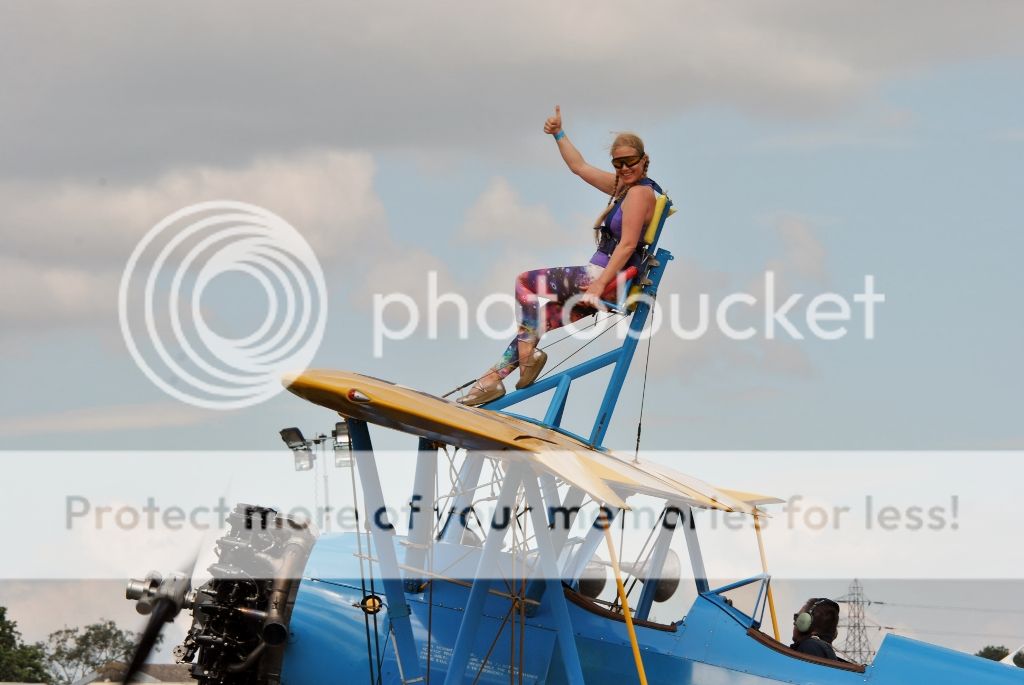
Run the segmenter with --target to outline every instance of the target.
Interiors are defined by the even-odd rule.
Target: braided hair
[[[620,170],[615,170],[615,183],[605,208],[595,222],[593,227],[595,243],[600,243],[601,235],[601,227],[617,202],[624,198],[630,187],[623,185],[620,190]],[[642,139],[634,133],[627,132],[617,134],[611,145],[610,150],[620,147],[631,147],[641,155],[646,155]],[[642,177],[646,177],[650,162],[648,157],[644,162]]]

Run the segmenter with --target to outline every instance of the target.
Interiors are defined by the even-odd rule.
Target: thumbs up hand
[[[556,105],[554,115],[548,118],[547,119],[544,125],[544,132],[547,134],[557,134],[562,128],[562,123],[560,110],[560,106]]]

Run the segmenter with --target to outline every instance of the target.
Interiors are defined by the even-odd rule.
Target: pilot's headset
[[[800,613],[795,617],[795,626],[800,633],[808,633],[814,625],[815,619],[813,615],[814,611],[818,606],[823,604],[834,607],[838,614],[839,608],[838,604],[831,600],[826,598],[817,598],[807,610]],[[838,634],[838,627],[830,636],[821,635],[822,639],[834,639]]]

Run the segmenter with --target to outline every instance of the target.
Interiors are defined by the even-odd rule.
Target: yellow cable
[[[638,674],[641,685],[647,685],[647,681],[639,647],[628,603],[624,585],[622,581],[618,560],[614,549],[614,545],[610,531],[610,522],[604,516],[604,531],[613,570],[615,576],[618,594],[622,607]]]

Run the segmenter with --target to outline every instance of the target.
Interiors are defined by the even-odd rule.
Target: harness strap
[[[610,257],[620,242],[620,238],[614,238],[609,225],[614,215],[620,208],[625,198],[625,194],[615,202],[611,211],[607,213],[604,221],[600,228],[600,239],[597,247],[598,251]],[[637,183],[651,188],[660,195],[666,194],[653,179],[645,178]],[[634,253],[637,257],[643,258],[646,252],[647,245],[640,239]]]

